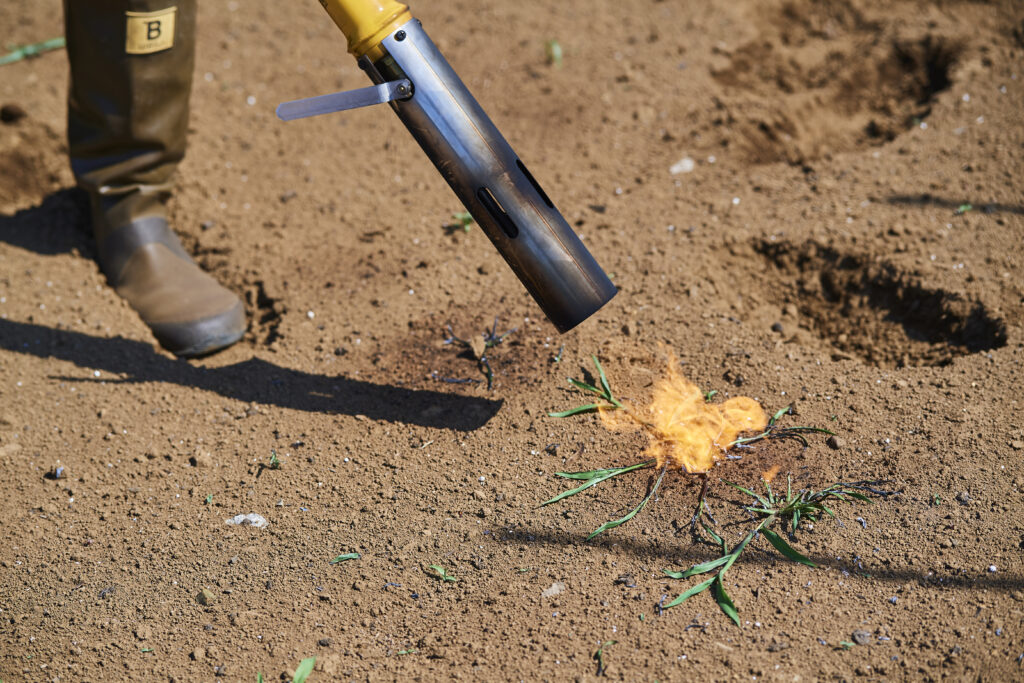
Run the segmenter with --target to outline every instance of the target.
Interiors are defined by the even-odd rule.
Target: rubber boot
[[[185,151],[189,99],[194,60],[196,0],[64,0],[64,11],[71,78],[69,97],[68,132],[71,164],[77,183],[89,192],[100,265],[112,286],[136,310],[163,347],[180,356],[201,356],[228,346],[242,337],[247,326],[241,300],[194,264],[167,222],[166,202],[171,194],[171,178]]]

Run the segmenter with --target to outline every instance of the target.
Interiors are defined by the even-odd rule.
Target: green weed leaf
[[[301,661],[295,672],[293,683],[304,683],[313,671],[316,661],[316,657],[309,657]]]
[[[570,383],[578,388],[582,389],[586,391],[600,395],[605,394],[601,390],[594,386],[585,382],[571,378],[567,378]]]
[[[564,492],[542,503],[540,507],[554,503],[577,494],[606,480],[625,473],[651,466],[652,460],[621,468],[613,468],[574,473],[555,473],[559,476],[570,479],[585,479],[586,483],[573,489]]]
[[[588,404],[564,411],[552,412],[548,413],[548,417],[558,418],[562,418],[586,412],[590,412],[597,411],[599,408],[598,404]]]
[[[456,582],[459,580],[457,578],[447,572],[447,570],[442,567],[438,565],[430,565],[429,568],[435,570],[436,574],[435,576],[443,582]]]
[[[341,554],[333,558],[329,563],[329,564],[333,565],[344,561],[360,559],[361,555],[355,551],[351,553]]]
[[[605,373],[596,355],[592,355],[595,366],[598,371],[601,385],[604,390],[604,394],[610,398],[612,395],[609,383]]]
[[[731,553],[710,561],[694,565],[682,572],[680,576],[672,578],[687,578],[712,571],[725,564],[731,556]]]
[[[678,605],[709,588],[716,580],[718,576],[715,576],[692,587],[664,606],[664,609],[670,608]]]
[[[740,626],[740,620],[734,604],[726,591],[720,574],[713,579],[714,582],[712,591],[716,601],[723,612],[738,626]]]
[[[765,528],[762,532],[766,539],[783,555],[790,560],[804,564],[811,567],[817,567],[815,563],[794,549],[783,538],[773,531]]]
[[[620,519],[607,522],[590,534],[586,539],[589,540],[609,529],[615,528],[629,521],[646,506],[658,489],[665,475],[667,468],[663,468],[651,490],[639,504],[630,512]]]

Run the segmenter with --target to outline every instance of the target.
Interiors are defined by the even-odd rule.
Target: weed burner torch
[[[319,0],[348,40],[348,48],[375,86],[284,103],[277,108],[279,118],[289,120],[387,102],[395,112],[549,318],[562,333],[572,329],[611,299],[617,290],[536,181],[404,4],[391,0]]]

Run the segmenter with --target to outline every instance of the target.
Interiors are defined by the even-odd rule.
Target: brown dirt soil
[[[285,124],[272,116],[277,102],[366,84],[336,29],[315,2],[250,1],[202,5],[190,145],[172,209],[176,228],[199,261],[247,301],[252,329],[242,344],[205,360],[186,362],[169,357],[107,285],[95,264],[82,198],[72,187],[64,140],[66,61],[60,51],[0,68],[0,104],[17,104],[28,116],[0,125],[0,673],[2,681],[276,679],[315,654],[315,680],[592,680],[598,646],[614,680],[1020,680],[1024,647],[1024,426],[1018,394],[1024,374],[1024,11],[1019,2],[777,0],[706,4],[650,0],[415,3],[412,9],[622,291],[609,306],[575,331],[559,337],[479,230],[444,229],[461,206],[397,119],[385,107]],[[874,504],[838,506],[843,526],[825,520],[793,541],[820,569],[785,562],[759,539],[727,575],[743,625],[732,625],[706,594],[659,614],[655,605],[692,584],[662,574],[716,556],[686,531],[698,482],[671,472],[658,498],[631,522],[587,542],[586,534],[639,501],[649,474],[628,475],[553,507],[536,506],[566,487],[553,472],[632,463],[641,458],[642,436],[606,432],[593,415],[560,420],[545,416],[584,398],[565,384],[598,354],[621,395],[641,399],[661,374],[669,350],[699,386],[797,410],[785,423],[827,426],[840,433],[836,446],[770,441],[713,471],[710,503],[731,543],[748,524],[722,478],[753,483],[774,463],[801,486],[821,487],[840,480],[882,479],[901,495]],[[3,43],[22,44],[61,34],[60,3],[16,0],[0,5]],[[515,332],[490,354],[496,381],[488,391],[472,357],[445,343],[447,323],[462,337],[491,326]],[[225,525],[226,518],[254,511],[270,520],[265,529]],[[545,63],[548,38],[564,47],[561,69]],[[436,563],[460,579],[443,584],[425,568]],[[361,559],[329,565],[342,552],[361,552]],[[693,171],[669,172],[685,156]],[[284,466],[266,468],[272,449]]]

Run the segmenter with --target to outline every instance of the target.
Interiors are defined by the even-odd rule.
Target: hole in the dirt
[[[719,49],[721,64],[711,72],[727,93],[719,103],[724,113],[716,123],[720,128],[722,145],[740,147],[755,164],[782,161],[797,164],[835,153],[861,149],[889,141],[928,117],[936,94],[950,88],[952,71],[965,47],[959,39],[931,34],[908,36],[902,27],[894,26],[886,14],[850,8],[848,3],[792,0],[779,9],[767,10],[758,38],[733,50]]]
[[[803,245],[764,241],[754,246],[769,262],[803,317],[813,323],[814,330],[835,348],[877,366],[890,367],[947,365],[958,356],[1004,347],[1008,338],[1005,322],[991,314],[981,302],[969,300],[956,293],[926,288],[889,264],[873,262],[862,256],[841,253],[832,248],[811,242]]]
[[[246,289],[245,302],[249,319],[254,321],[252,332],[260,343],[264,345],[270,345],[280,337],[279,329],[284,311],[284,304],[277,298],[271,297],[267,292],[267,288],[263,281],[258,281]]]

